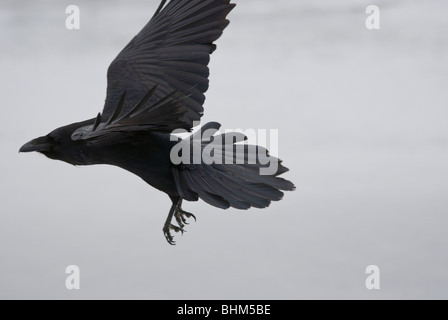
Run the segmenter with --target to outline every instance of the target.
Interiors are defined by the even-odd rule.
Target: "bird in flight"
[[[215,42],[230,22],[225,18],[236,5],[227,0],[163,0],[149,22],[118,55],[109,67],[107,74],[107,95],[103,111],[95,118],[61,127],[22,146],[19,152],[39,152],[51,159],[58,160],[77,166],[98,165],[102,164],[117,166],[137,175],[150,185],[168,195],[172,203],[163,231],[169,244],[175,245],[174,237],[171,231],[183,233],[188,220],[196,217],[182,209],[182,201],[196,201],[200,199],[213,206],[224,209],[233,208],[244,210],[251,208],[267,208],[272,202],[282,200],[285,191],[295,190],[294,184],[278,176],[288,171],[279,159],[270,156],[267,150],[259,146],[240,145],[248,139],[242,134],[216,134],[220,128],[220,123],[208,123],[195,133],[184,139],[172,134],[176,130],[182,129],[190,132],[203,115],[204,94],[209,88],[209,58],[216,48]],[[223,160],[212,162],[199,159],[194,152],[198,147],[201,152],[213,146],[213,158]],[[260,156],[265,155],[270,162],[277,161],[276,171],[269,175],[260,174],[268,165]],[[177,153],[185,160],[179,163],[173,161],[173,149],[181,144],[184,148]]]

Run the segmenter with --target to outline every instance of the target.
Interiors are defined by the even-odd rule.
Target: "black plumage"
[[[173,139],[172,132],[177,129],[192,130],[194,123],[202,117],[206,91],[208,86],[210,56],[216,49],[215,43],[229,23],[226,17],[235,5],[228,0],[163,0],[152,19],[117,56],[108,69],[108,82],[106,102],[102,112],[96,118],[58,128],[46,136],[35,139],[21,147],[20,152],[38,151],[50,158],[81,166],[103,164],[118,166],[135,174],[154,187],[168,194],[173,203],[163,230],[169,244],[175,244],[170,231],[183,232],[188,218],[195,217],[182,209],[182,201],[197,201],[201,199],[211,205],[223,209],[234,208],[244,210],[251,208],[266,208],[274,201],[282,200],[283,191],[294,190],[294,184],[278,176],[288,171],[279,159],[270,157],[267,150],[258,146],[240,145],[248,139],[244,135],[236,133],[218,134],[220,123],[207,123],[196,133],[185,139]],[[172,151],[180,145],[192,147],[186,150],[197,148],[202,152],[212,150],[215,161],[210,163],[194,154],[186,154],[189,161],[178,163],[172,162]],[[277,172],[268,176],[260,174],[260,169],[269,166],[259,159],[261,155],[278,163]],[[203,136],[204,132],[209,132],[209,139]],[[173,217],[178,222],[176,227],[172,222]]]

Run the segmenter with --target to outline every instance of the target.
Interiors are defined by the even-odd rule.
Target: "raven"
[[[21,147],[20,152],[39,152],[51,159],[60,160],[76,166],[96,165],[103,164],[117,166],[137,175],[150,185],[168,195],[173,203],[162,231],[170,245],[176,244],[171,231],[183,233],[188,220],[196,217],[182,209],[182,201],[196,201],[200,199],[213,206],[224,209],[233,208],[244,210],[251,208],[266,208],[274,201],[280,201],[284,195],[282,191],[291,191],[295,189],[294,184],[278,176],[288,171],[279,160],[269,155],[267,149],[240,144],[248,139],[242,134],[216,134],[220,128],[220,123],[207,123],[196,133],[182,139],[172,133],[180,128],[190,132],[203,115],[204,94],[208,89],[209,64],[211,54],[217,49],[215,43],[229,23],[226,17],[235,6],[228,0],[163,0],[149,22],[118,55],[109,67],[107,75],[108,82],[106,102],[102,112],[95,118],[61,127],[45,136],[33,140]],[[196,157],[192,149],[199,146],[200,151],[220,145],[226,149],[213,148],[214,159],[221,158],[221,162],[210,163]],[[264,154],[269,161],[278,161],[276,169],[271,175],[262,175],[260,170],[268,166],[260,157]],[[184,148],[177,153],[186,161],[173,163],[173,149],[180,144],[191,148]]]

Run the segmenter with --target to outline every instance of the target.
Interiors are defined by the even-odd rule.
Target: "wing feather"
[[[214,43],[222,34],[229,22],[226,18],[235,5],[228,0],[163,0],[152,19],[148,23],[117,56],[108,68],[108,83],[106,100],[100,119],[102,124],[97,124],[96,128],[86,127],[79,129],[77,133],[71,136],[75,139],[91,139],[110,132],[136,130],[151,130],[163,132],[173,128],[191,129],[194,121],[199,121],[203,114],[204,94],[209,89],[209,67],[210,55],[216,48]],[[171,97],[169,102],[164,101],[165,97],[174,93],[175,99]],[[137,108],[142,112],[136,115],[133,108]],[[172,114],[163,115],[163,112]],[[158,105],[159,101],[165,102]]]
[[[108,89],[106,103],[103,112],[103,117],[108,118],[115,108],[117,102],[125,91],[129,92],[128,99],[124,107],[125,112],[145,95],[149,89],[157,85],[156,97],[161,100],[164,95],[175,90],[189,98],[182,101],[188,120],[199,121],[203,113],[204,93],[208,90],[209,84],[208,80],[209,74],[208,64],[214,47],[213,43],[221,36],[223,31],[228,24],[227,15],[234,8],[234,4],[230,4],[230,0],[171,0],[160,10],[143,29],[123,50],[112,63],[108,72]]]

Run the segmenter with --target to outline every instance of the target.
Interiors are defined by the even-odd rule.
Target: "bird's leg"
[[[182,199],[178,197],[170,197],[173,203],[166,221],[163,230],[166,239],[170,245],[175,245],[174,237],[171,234],[171,230],[177,233],[181,232],[182,234],[186,231],[183,228],[188,224],[187,221],[188,218],[193,218],[196,222],[196,217],[192,214],[185,211],[181,208],[182,203]],[[172,225],[172,221],[173,217],[175,218],[179,226]]]
[[[173,230],[177,233],[180,232],[184,232],[182,228],[173,225],[171,221],[173,217],[176,213],[178,209],[179,203],[181,203],[181,199],[177,198],[171,197],[171,199],[173,203],[165,223],[163,230],[166,239],[170,245],[175,245],[175,242],[173,237],[171,234],[171,230]]]

